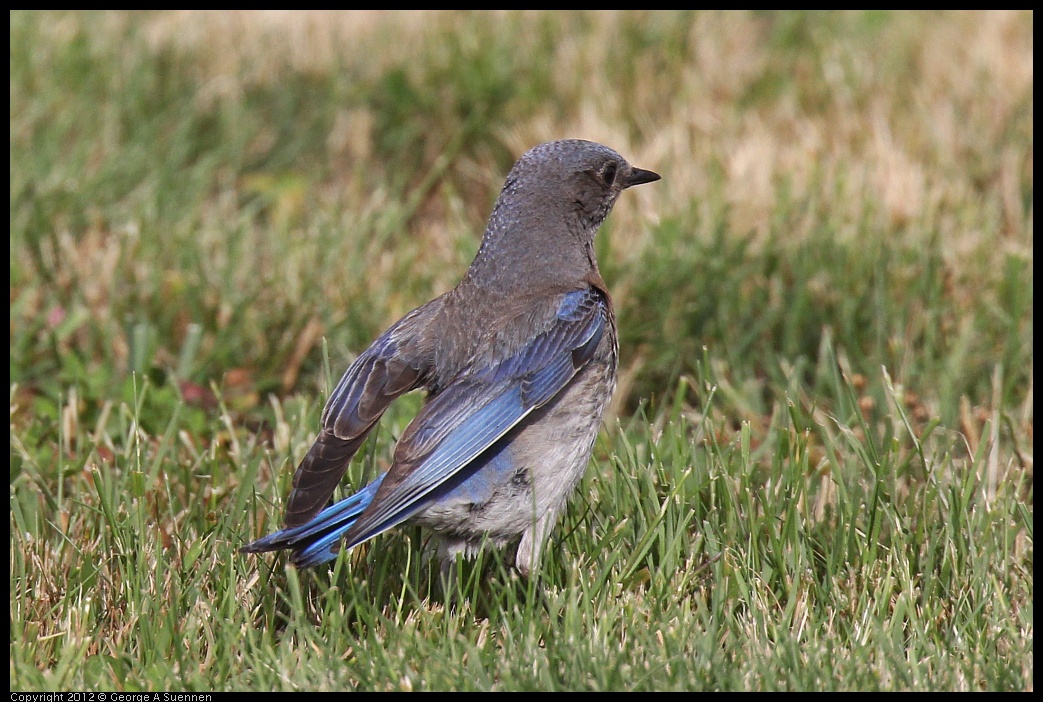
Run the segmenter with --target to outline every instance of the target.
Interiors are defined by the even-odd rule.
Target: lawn
[[[1033,14],[1022,12],[39,12],[11,12],[10,688],[15,691],[445,690],[1033,690]],[[568,136],[600,141],[664,179],[623,195],[595,242],[620,323],[620,383],[590,466],[534,577],[521,578],[497,551],[459,564],[454,592],[444,594],[420,529],[398,529],[340,556],[331,567],[297,572],[280,557],[239,555],[237,548],[277,527],[294,468],[315,437],[325,397],[345,367],[392,321],[456,284],[476,251],[491,205],[513,160],[534,144]],[[414,393],[394,404],[350,467],[344,495],[388,465],[395,441],[423,400]]]

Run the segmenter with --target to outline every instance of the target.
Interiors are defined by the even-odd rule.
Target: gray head
[[[529,150],[514,165],[508,175],[490,217],[481,247],[468,274],[470,281],[484,287],[491,285],[508,291],[517,284],[549,277],[564,285],[587,278],[589,273],[598,273],[593,254],[593,237],[624,189],[661,179],[658,174],[632,166],[614,150],[594,142],[570,139],[544,143]]]

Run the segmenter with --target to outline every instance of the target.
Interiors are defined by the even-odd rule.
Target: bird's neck
[[[593,248],[593,232],[584,231],[578,222],[569,222],[566,218],[547,212],[535,212],[526,217],[514,216],[508,220],[498,216],[494,210],[479,250],[464,277],[468,284],[492,294],[511,296],[530,292],[534,289],[563,290],[576,289],[592,282],[601,280]]]

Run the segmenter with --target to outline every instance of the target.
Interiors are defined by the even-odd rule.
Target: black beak
[[[649,183],[657,181],[661,179],[660,175],[654,172],[634,167],[633,166],[626,178],[623,189],[632,187],[637,185]]]

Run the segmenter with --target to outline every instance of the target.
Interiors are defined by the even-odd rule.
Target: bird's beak
[[[654,172],[634,167],[632,167],[624,183],[624,189],[638,185],[657,181],[661,179],[660,175]]]

